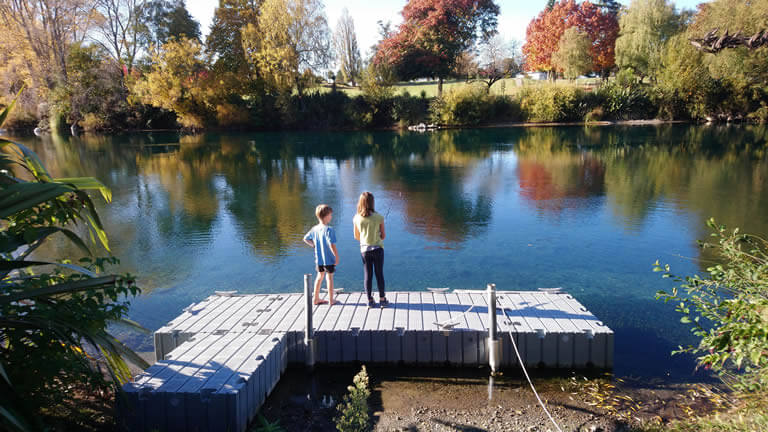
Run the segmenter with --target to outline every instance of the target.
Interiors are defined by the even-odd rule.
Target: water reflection
[[[138,234],[133,226],[122,223],[133,218],[144,232],[155,230],[159,249],[172,239],[191,246],[204,246],[213,242],[214,226],[224,210],[243,242],[262,257],[281,257],[299,244],[301,230],[313,221],[313,207],[324,197],[339,207],[367,184],[385,192],[379,211],[400,211],[406,231],[439,242],[458,244],[485,231],[492,221],[494,200],[509,192],[501,191],[510,177],[516,178],[520,199],[539,211],[556,213],[595,205],[594,199],[602,197],[617,223],[632,231],[643,224],[658,206],[667,206],[696,215],[693,227],[699,233],[708,217],[758,233],[768,233],[766,178],[768,170],[765,154],[766,127],[690,127],[666,126],[623,128],[551,128],[448,131],[428,135],[385,133],[206,135],[151,134],[116,136],[51,137],[31,142],[54,173],[63,176],[91,174],[103,179],[115,191],[115,205],[107,211],[118,220],[113,231],[121,243],[138,243],[151,248],[150,239]]]
[[[768,235],[768,164],[766,127],[649,126],[645,127],[585,127],[451,131],[423,134],[386,132],[229,134],[187,135],[160,133],[107,136],[19,138],[36,149],[56,176],[95,175],[113,188],[114,203],[100,209],[122,270],[138,274],[146,295],[133,302],[132,317],[155,329],[175,316],[183,307],[219,289],[237,289],[243,292],[300,291],[301,273],[312,271],[312,252],[301,243],[301,236],[315,223],[314,208],[321,201],[333,206],[342,263],[336,277],[337,285],[357,290],[360,285],[359,251],[350,231],[358,193],[368,189],[376,194],[378,211],[386,215],[389,234],[387,245],[388,286],[394,290],[423,289],[426,285],[477,289],[492,281],[502,289],[532,289],[545,286],[563,286],[617,331],[617,367],[659,375],[671,367],[684,374],[691,370],[690,362],[679,360],[676,366],[661,365],[671,349],[691,337],[672,309],[652,299],[654,292],[669,285],[650,271],[651,263],[660,258],[682,274],[702,271],[712,257],[700,255],[694,240],[706,238],[705,220],[710,217],[752,233]],[[73,257],[79,252],[64,242],[57,246]],[[146,349],[147,339],[133,342]]]

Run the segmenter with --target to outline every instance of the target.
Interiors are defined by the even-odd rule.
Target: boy
[[[314,304],[316,305],[329,303],[319,298],[320,288],[325,275],[327,289],[328,287],[330,305],[335,304],[334,295],[333,274],[339,262],[339,255],[335,244],[336,240],[335,231],[329,225],[333,215],[333,211],[331,207],[325,204],[321,204],[317,206],[315,213],[319,223],[315,226],[305,235],[303,239],[306,244],[314,248],[318,274],[315,281],[314,292]]]

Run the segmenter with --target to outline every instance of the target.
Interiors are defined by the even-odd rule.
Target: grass
[[[406,82],[401,82],[394,85],[394,92],[398,95],[407,93],[412,96],[420,96],[423,91],[426,98],[433,98],[437,96],[437,80],[432,81]],[[537,81],[528,79],[518,80],[514,78],[507,78],[494,83],[491,89],[491,93],[499,95],[513,95],[517,93],[518,89],[528,86],[542,85],[551,84],[547,81]],[[581,85],[587,87],[593,87],[598,84],[600,80],[596,78],[589,78],[572,81],[560,79],[556,81],[555,85]],[[446,80],[443,84],[443,92],[459,88],[469,85],[485,86],[485,84],[478,82],[468,83],[464,80]],[[337,89],[344,92],[353,97],[361,94],[360,88],[341,85],[337,85]],[[319,87],[321,92],[330,91],[331,86],[327,83]]]

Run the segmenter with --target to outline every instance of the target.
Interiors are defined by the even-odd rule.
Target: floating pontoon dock
[[[133,431],[244,431],[289,364],[313,365],[318,364],[364,363],[473,366],[490,365],[492,369],[517,366],[512,337],[526,366],[560,368],[613,367],[614,333],[569,294],[543,291],[498,291],[490,284],[487,291],[465,291],[389,292],[390,307],[368,309],[366,296],[361,292],[339,293],[337,306],[313,306],[308,292],[312,284],[305,276],[305,294],[255,294],[219,293],[186,308],[183,313],[154,334],[156,363],[124,387],[125,398],[118,401],[122,428]]]

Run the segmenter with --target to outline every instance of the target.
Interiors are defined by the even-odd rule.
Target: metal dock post
[[[488,348],[488,361],[492,372],[496,372],[501,363],[501,357],[500,342],[497,336],[497,320],[496,289],[495,284],[487,284],[488,302],[489,326],[487,346]]]
[[[311,278],[312,274],[304,274],[305,316],[305,338],[304,340],[306,348],[306,366],[309,368],[313,368],[315,363],[315,346],[314,342],[313,315],[313,286]]]

